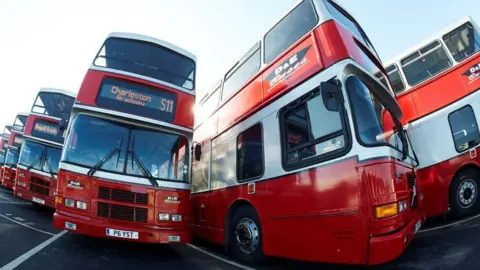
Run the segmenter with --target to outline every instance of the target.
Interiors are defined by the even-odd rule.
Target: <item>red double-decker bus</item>
[[[194,131],[195,155],[192,167],[192,203],[194,210],[192,229],[195,236],[224,246],[228,254],[246,264],[260,264],[267,255],[313,261],[352,264],[379,264],[393,259],[400,255],[412,240],[424,221],[420,197],[416,189],[414,168],[415,158],[399,119],[403,116],[391,89],[380,84],[373,74],[375,69],[384,71],[374,48],[363,30],[351,15],[332,0],[303,0],[284,17],[235,65],[200,103],[196,110],[200,114]]]
[[[440,31],[386,63],[385,68],[397,96],[397,100],[405,115],[402,121],[407,124],[420,164],[416,176],[425,196],[425,211],[428,216],[442,215],[450,209],[454,216],[464,217],[480,210],[479,188],[480,184],[480,158],[477,154],[477,148],[480,143],[480,136],[478,119],[480,119],[480,90],[480,51],[480,32],[478,27],[470,17],[466,17]]]
[[[15,186],[14,195],[32,202],[37,205],[46,206],[51,208],[55,208],[55,194],[57,183],[57,172],[64,140],[64,132],[60,130],[59,125],[62,120],[68,120],[76,95],[65,90],[49,88],[42,88],[37,95],[31,111],[26,121],[24,133],[24,141],[20,149],[20,153],[17,168],[17,175]]]
[[[189,223],[190,219],[189,150],[193,134],[193,107],[195,103],[195,84],[196,56],[170,43],[146,36],[123,33],[113,33],[107,38],[84,79],[73,107],[59,167],[54,227],[92,236],[155,243],[186,243],[190,241]]]
[[[6,125],[1,135],[0,136],[0,183],[2,187],[3,185],[3,176],[5,159],[7,148],[8,141],[10,136],[12,126],[10,125]]]
[[[3,175],[3,186],[9,189],[13,190],[15,186],[16,173],[19,154],[19,150],[23,142],[24,127],[29,113],[18,113],[16,117],[10,133],[9,139],[6,148],[5,161]]]

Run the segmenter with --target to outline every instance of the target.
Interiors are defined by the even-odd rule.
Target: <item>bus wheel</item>
[[[254,208],[250,206],[241,206],[234,214],[228,229],[229,237],[228,245],[227,249],[231,255],[232,255],[239,261],[248,265],[257,265],[262,263],[266,260],[262,250],[262,229],[259,217]]]
[[[480,185],[480,174],[476,170],[472,169],[468,169],[459,173],[454,179],[451,186],[450,191],[450,206],[452,213],[455,217],[460,218],[468,216],[474,214],[478,210],[479,206],[480,200],[477,199],[479,190],[478,188]]]

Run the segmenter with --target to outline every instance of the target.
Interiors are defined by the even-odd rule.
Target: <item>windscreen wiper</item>
[[[120,145],[114,148],[103,158],[92,167],[87,173],[88,176],[93,176],[94,173],[109,160],[116,154],[120,153],[122,149],[123,139],[122,137],[122,141]]]
[[[156,180],[150,172],[139,158],[134,150],[135,141],[135,137],[133,137],[132,140],[132,146],[130,150],[129,148],[128,155],[129,153],[132,157],[132,168],[133,166],[133,162],[134,160],[138,167],[139,166],[143,174],[144,174],[154,187],[158,187]]]
[[[41,155],[33,162],[27,167],[27,171],[29,171],[38,163],[40,163],[44,156],[44,150],[42,150]]]
[[[48,169],[51,176],[51,177],[55,179],[55,175],[52,169],[48,160],[46,159],[45,158],[45,162],[47,165]]]

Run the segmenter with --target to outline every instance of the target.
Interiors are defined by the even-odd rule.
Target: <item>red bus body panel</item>
[[[480,52],[463,63],[442,73],[431,79],[398,95],[397,99],[404,113],[403,123],[408,123],[427,115],[448,105],[466,96],[471,93],[480,89],[480,80],[476,77],[470,77],[464,73],[472,67],[480,62]]]
[[[65,180],[58,182],[57,189],[58,196],[80,201],[88,202],[86,210],[82,210],[68,207],[62,204],[56,204],[56,213],[54,217],[54,227],[65,229],[65,222],[75,223],[77,226],[76,232],[98,237],[108,237],[105,233],[107,228],[121,229],[129,231],[133,230],[139,232],[139,239],[134,240],[119,238],[114,239],[129,241],[137,241],[153,243],[169,243],[168,238],[169,235],[177,235],[181,237],[181,243],[186,243],[190,242],[190,234],[188,230],[188,222],[190,222],[190,212],[189,191],[184,190],[155,189],[147,187],[109,181],[95,177],[90,177],[69,172],[64,170],[59,170],[59,179],[65,179],[82,183],[83,187],[82,189],[73,188],[68,186]],[[138,222],[125,215],[124,220],[113,219],[104,216],[111,213],[105,213],[100,211],[99,204],[107,205],[116,205],[126,209],[132,209],[137,208],[147,209],[147,216],[140,217],[146,222]],[[139,193],[148,195],[148,200],[147,204],[143,204],[133,203],[126,201],[125,197],[118,197],[115,199],[107,199],[101,198],[100,189],[101,188],[124,194],[128,196]],[[183,222],[164,222],[158,221],[157,214],[163,211],[170,213],[178,213],[183,215]],[[172,203],[164,203],[164,196],[175,196],[180,198],[181,203],[176,204]]]
[[[6,188],[12,190],[15,186],[16,172],[17,171],[7,166],[4,166],[3,170],[2,185]]]
[[[172,123],[173,124],[189,128],[193,128],[193,110],[195,102],[195,96],[187,94],[180,91],[176,91],[158,84],[128,76],[90,69],[86,74],[75,102],[77,104],[86,105],[100,108],[101,106],[97,105],[96,100],[98,92],[104,78],[111,78],[118,79],[147,86],[156,88],[162,91],[165,91],[173,93],[177,96],[176,112],[175,119]]]

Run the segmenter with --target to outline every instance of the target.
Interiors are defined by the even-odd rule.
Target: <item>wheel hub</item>
[[[237,225],[235,231],[236,238],[236,242],[242,252],[249,254],[255,251],[259,243],[259,233],[257,225],[249,218],[243,218]]]
[[[471,179],[466,179],[462,181],[462,182],[459,186],[458,191],[458,195],[457,197],[460,204],[463,208],[468,208],[472,206],[476,199],[477,195],[477,186],[476,182]]]

